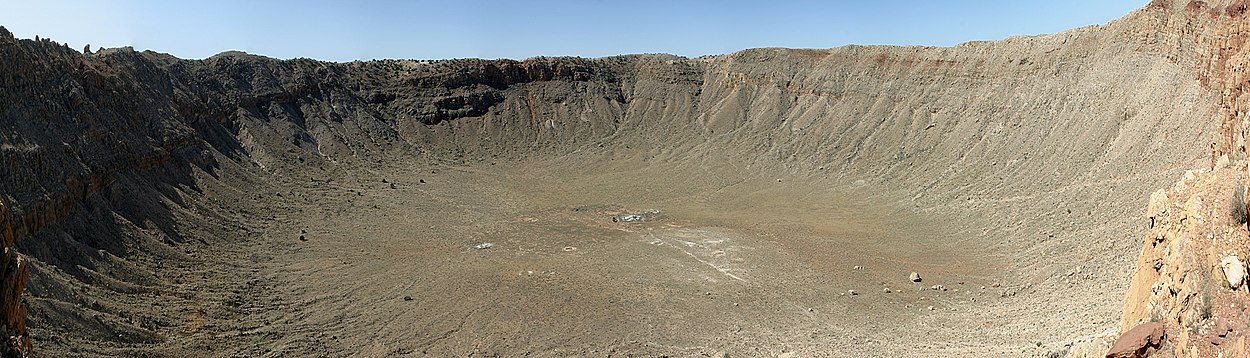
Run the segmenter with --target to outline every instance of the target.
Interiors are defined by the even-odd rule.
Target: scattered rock
[[[305,235],[300,235],[299,238],[300,241],[307,241],[307,237],[306,239]]]
[[[916,272],[911,272],[909,276],[909,280],[912,282],[920,282],[922,281],[922,277]]]
[[[1224,258],[1220,263],[1220,265],[1225,275],[1228,286],[1233,289],[1239,288],[1246,279],[1246,268],[1236,255],[1232,255]]]
[[[848,290],[848,293],[853,296],[856,295],[858,295],[858,293],[857,291],[852,289],[853,290]]]
[[[1159,348],[1165,335],[1164,327],[1162,323],[1158,322],[1147,322],[1139,325],[1131,329],[1123,334],[1116,340],[1111,349],[1106,355],[1107,358],[1142,358],[1147,357]]]
[[[887,287],[883,289],[884,293],[888,293],[887,294],[892,292],[890,288]]]
[[[865,268],[862,266],[858,266],[858,265],[853,267],[854,270],[862,270]]]
[[[612,221],[615,222],[643,222],[656,221],[662,219],[663,217],[662,213],[656,209],[649,209],[640,213],[634,214],[622,214],[613,216]]]
[[[929,306],[928,305],[927,310],[932,311],[936,310],[934,306]]]
[[[409,296],[404,296],[403,299],[405,301],[413,301],[414,299],[413,297]]]
[[[945,291],[948,289],[942,285],[935,285],[930,288],[937,291]]]
[[[422,183],[423,184],[427,182],[423,179],[419,179],[419,183]]]
[[[485,242],[474,246],[474,249],[476,249],[480,250],[492,248],[494,244],[489,242]]]

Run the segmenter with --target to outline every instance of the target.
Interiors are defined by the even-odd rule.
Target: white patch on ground
[[[749,283],[748,279],[738,276],[746,271],[729,259],[739,252],[745,247],[731,245],[734,240],[724,237],[726,233],[721,233],[719,229],[709,228],[699,229],[678,228],[661,231],[658,235],[650,230],[646,232],[650,243],[660,246],[665,243],[680,251],[693,260],[727,277],[743,283]],[[709,280],[716,281],[709,276]]]

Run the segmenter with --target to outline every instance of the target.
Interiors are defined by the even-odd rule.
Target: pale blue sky
[[[1052,33],[1079,26],[1107,23],[1145,4],[1149,0],[979,0],[971,1],[911,0],[879,1],[680,1],[676,0],[586,1],[398,1],[130,0],[108,1],[64,0],[0,0],[0,23],[21,38],[48,37],[80,50],[86,42],[96,47],[131,46],[168,53],[185,58],[202,58],[231,49],[281,58],[306,57],[335,61],[382,58],[524,58],[536,56],[572,56],[595,57],[634,53],[670,53],[689,57],[760,47],[828,48],[849,44],[951,45],[972,40],[994,40],[1013,35]]]

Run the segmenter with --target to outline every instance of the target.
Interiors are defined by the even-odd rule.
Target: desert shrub
[[[1234,221],[1239,224],[1243,224],[1247,223],[1247,210],[1244,196],[1245,188],[1245,184],[1240,184],[1235,188],[1230,205],[1230,210]]]
[[[1202,300],[1200,303],[1199,312],[1201,320],[1206,320],[1211,318],[1213,314],[1213,298],[1208,288],[1204,287],[1202,294]]]

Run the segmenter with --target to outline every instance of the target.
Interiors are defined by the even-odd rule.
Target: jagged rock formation
[[[1215,173],[1244,176],[1244,4],[1219,3],[1157,1],[1112,23],[1051,35],[962,44],[951,48],[850,46],[826,50],[762,49],[691,59],[659,54],[578,59],[329,62],[273,59],[232,52],[197,61],[128,49],[101,49],[85,55],[48,40],[20,40],[0,30],[0,198],[6,241],[29,260],[6,248],[2,319],[21,347],[21,279],[26,261],[28,322],[36,350],[52,355],[276,355],[521,354],[559,350],[578,354],[696,355],[717,347],[753,355],[797,352],[894,355],[1104,354],[1121,327],[1159,316],[1189,328],[1205,324],[1194,303],[1205,287],[1199,278],[1225,250],[1183,250],[1206,229],[1228,240],[1246,236],[1203,198],[1223,198],[1224,180],[1195,186],[1213,173],[1194,172],[1185,187],[1155,195],[1148,234],[1139,213],[1145,194],[1200,165],[1219,164]],[[737,249],[707,240],[709,257],[687,250],[673,257],[602,247],[600,256],[580,243],[560,245],[558,252],[589,256],[594,265],[531,254],[520,238],[517,262],[494,257],[499,273],[463,257],[458,238],[547,237],[589,228],[578,213],[554,228],[522,229],[544,219],[530,207],[584,204],[591,200],[666,202],[664,226],[699,222],[721,237],[747,237],[751,252],[768,260],[745,274],[725,267],[752,263],[723,257]],[[873,256],[896,255],[866,267],[891,270],[880,279],[904,281],[913,264],[950,293],[873,290],[844,284],[876,284],[863,277],[829,280],[831,260],[873,260]],[[647,249],[682,241],[695,245],[699,226],[670,232],[611,226],[609,243],[642,242]],[[863,246],[900,251],[856,256],[854,245],[828,249],[832,222],[865,221]],[[689,258],[712,275],[666,281],[634,267],[663,268]],[[718,299],[712,289],[740,294],[731,311],[673,298],[697,291],[701,300]],[[788,215],[780,220],[752,219],[757,213],[706,214],[699,205],[723,210],[755,206]],[[1167,348],[1188,349],[1187,336],[1168,324]],[[1130,290],[1127,280],[1143,236],[1147,246]],[[392,226],[402,226],[402,240],[369,241]],[[863,200],[821,202],[829,192],[863,195]],[[457,186],[441,187],[414,175],[446,175]],[[825,212],[843,202],[858,204],[855,215]],[[830,298],[850,288],[862,293],[850,301]],[[398,286],[426,288],[420,293],[386,291]],[[695,316],[688,324],[654,317]],[[1222,291],[1211,302],[1241,297]],[[1131,292],[1121,318],[1121,292]],[[790,238],[789,231],[823,239]],[[296,234],[308,245],[291,247]]]
[[[1175,15],[1168,22],[1182,24],[1182,33],[1192,38],[1184,42],[1196,45],[1200,67],[1199,78],[1205,86],[1220,94],[1219,112],[1214,121],[1220,128],[1219,135],[1213,142],[1209,167],[1191,171],[1169,189],[1156,191],[1150,198],[1147,213],[1151,225],[1126,298],[1122,330],[1146,321],[1162,322],[1169,331],[1168,354],[1178,356],[1244,356],[1250,353],[1250,346],[1245,337],[1245,323],[1250,321],[1243,311],[1247,302],[1246,287],[1229,283],[1226,273],[1231,257],[1246,257],[1250,233],[1234,212],[1236,190],[1243,190],[1247,178],[1245,134],[1248,124],[1245,67],[1250,59],[1248,5],[1245,1],[1203,2],[1199,1],[1181,2],[1155,1],[1150,6]]]
[[[0,354],[6,357],[23,357],[28,355],[31,346],[30,338],[25,325],[26,311],[21,302],[23,292],[28,274],[26,264],[22,258],[13,247],[14,241],[14,235],[12,225],[7,209],[4,204],[0,201],[0,242],[3,252],[0,256],[0,323],[4,324],[0,328]]]
[[[1231,288],[1219,264],[1228,256],[1246,254],[1245,238],[1249,235],[1244,224],[1232,220],[1228,205],[1235,183],[1245,181],[1245,167],[1237,169],[1226,168],[1216,171],[1200,170],[1187,173],[1183,180],[1166,190],[1160,190],[1151,196],[1148,214],[1152,224],[1127,296],[1122,329],[1126,330],[1143,322],[1162,322],[1168,328],[1172,352],[1178,356],[1185,356],[1190,352],[1206,355],[1220,351],[1237,356],[1248,352],[1243,328],[1235,328],[1232,336],[1218,336],[1213,327],[1219,318],[1241,323],[1249,321],[1240,308],[1246,291],[1244,287]]]

